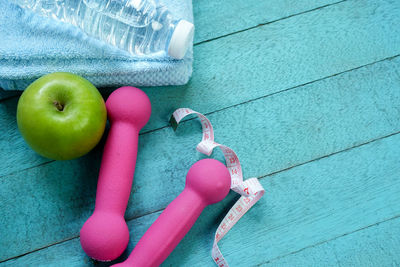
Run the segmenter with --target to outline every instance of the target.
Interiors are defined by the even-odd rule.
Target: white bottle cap
[[[185,55],[193,39],[194,31],[194,25],[191,23],[185,20],[180,20],[176,26],[171,38],[168,48],[168,54],[172,57],[176,59],[182,59]]]

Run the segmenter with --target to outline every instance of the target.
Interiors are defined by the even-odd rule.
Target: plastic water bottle
[[[129,52],[134,55],[142,55],[165,51],[172,57],[178,59],[183,58],[192,41],[194,28],[193,24],[185,20],[175,20],[169,11],[164,6],[156,4],[154,0],[10,0],[24,8],[29,9],[43,16],[54,18],[77,26],[89,35]]]

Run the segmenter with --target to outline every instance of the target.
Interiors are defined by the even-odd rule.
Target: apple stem
[[[63,111],[64,107],[60,102],[56,101],[53,102],[53,103],[55,106],[59,111]]]

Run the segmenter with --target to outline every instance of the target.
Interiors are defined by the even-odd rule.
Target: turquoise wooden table
[[[166,206],[183,189],[186,172],[193,163],[204,156],[195,151],[195,146],[201,138],[199,121],[186,120],[175,133],[167,123],[171,114],[177,107],[189,107],[207,115],[215,127],[216,141],[231,147],[236,151],[242,163],[245,177],[258,177],[266,190],[265,196],[255,205],[220,243],[221,250],[231,266],[400,266],[400,1],[322,0],[247,1],[197,0],[194,4],[196,31],[193,77],[187,86],[144,89],[152,101],[153,111],[149,124],[141,131],[138,159],[132,195],[125,215],[132,235],[127,251],[119,260],[125,259],[138,240]],[[52,161],[39,156],[29,149],[18,132],[15,117],[19,93],[0,91],[0,266],[108,266],[89,259],[80,248],[79,230],[94,208],[96,184],[104,140],[90,154],[72,161]],[[239,196],[232,191],[224,201],[207,208],[189,233],[165,262],[163,266],[214,266],[210,253],[214,231],[224,215]],[[102,89],[105,99],[112,89]],[[222,159],[218,151],[213,157]]]

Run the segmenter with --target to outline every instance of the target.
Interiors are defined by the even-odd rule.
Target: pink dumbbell
[[[87,255],[94,259],[102,261],[110,261],[119,257],[126,248],[129,240],[129,233],[128,228],[124,219],[124,215],[129,198],[133,179],[137,154],[139,132],[149,119],[151,112],[151,104],[146,94],[139,89],[132,87],[121,87],[111,94],[106,102],[107,111],[111,126],[105,146],[100,169],[94,214],[85,222],[80,232],[80,241],[83,249]]]
[[[190,229],[206,206],[220,201],[225,198],[230,189],[231,183],[230,173],[223,163],[213,159],[203,159],[194,164],[190,169],[187,175],[185,188],[181,194],[167,206],[167,207],[147,231],[139,241],[127,260],[119,264],[113,265],[115,267],[151,267],[160,265],[169,255]]]

